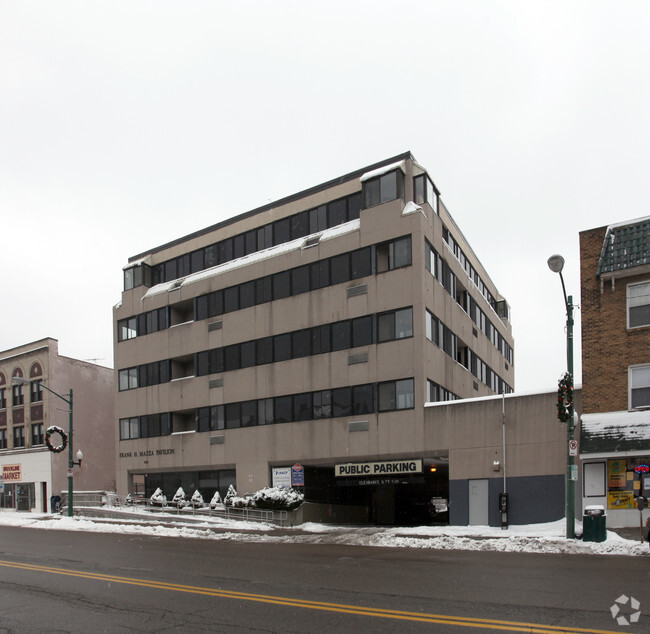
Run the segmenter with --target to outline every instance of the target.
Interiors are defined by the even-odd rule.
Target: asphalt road
[[[0,632],[368,632],[468,632],[521,631],[526,632],[593,631],[650,632],[650,558],[445,551],[329,545],[259,544],[174,538],[158,538],[0,527]],[[641,617],[636,624],[618,626],[609,609],[623,593],[640,601]],[[629,617],[633,611],[628,602],[618,614]]]

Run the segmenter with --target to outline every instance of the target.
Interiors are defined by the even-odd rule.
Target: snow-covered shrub
[[[252,496],[248,495],[243,497],[235,496],[230,499],[230,505],[234,508],[254,508],[255,504]]]
[[[174,496],[172,500],[172,504],[176,506],[180,509],[188,505],[185,493],[182,487],[179,487]]]
[[[236,497],[237,497],[237,493],[232,483],[229,487],[226,495],[223,502],[225,506],[231,506],[232,504],[232,499]]]
[[[167,499],[160,488],[157,488],[153,494],[150,499],[150,504],[158,506],[166,506],[167,502]]]
[[[201,508],[205,506],[204,500],[198,488],[193,494],[191,498],[190,503],[193,508]]]
[[[261,509],[276,510],[293,510],[299,507],[304,501],[304,494],[286,487],[266,487],[256,492],[253,496],[253,500],[256,507]]]
[[[218,506],[222,506],[223,504],[219,491],[217,490],[212,498],[210,502],[210,508],[214,509]]]

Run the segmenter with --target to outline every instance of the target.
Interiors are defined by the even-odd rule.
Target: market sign
[[[380,476],[393,475],[416,474],[422,473],[423,468],[422,464],[422,460],[403,460],[399,461],[374,462],[370,463],[353,463],[339,464],[335,465],[335,477],[364,476]]]
[[[21,468],[21,464],[13,464],[11,465],[3,465],[2,469],[2,473],[4,482],[18,481],[22,480]]]

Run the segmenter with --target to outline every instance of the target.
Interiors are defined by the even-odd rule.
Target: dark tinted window
[[[274,354],[273,362],[279,362],[291,359],[291,333],[280,335],[273,336]]]
[[[257,401],[252,400],[241,403],[241,426],[244,427],[253,426],[257,425]]]
[[[311,420],[313,416],[312,405],[312,393],[307,393],[293,396],[293,420],[298,421]]]
[[[245,342],[240,345],[240,352],[241,368],[251,367],[256,365],[256,341],[248,341],[250,342]]]
[[[291,283],[292,295],[296,295],[308,292],[310,291],[310,278],[309,271],[310,273],[309,265],[305,265],[291,270],[291,277],[292,281]]]
[[[371,345],[373,341],[372,332],[372,316],[366,316],[352,320],[352,343],[351,347],[357,347]]]
[[[374,411],[373,395],[373,387],[372,383],[367,385],[357,386],[353,388],[353,415],[359,415],[371,413]]]
[[[269,276],[255,280],[255,303],[260,304],[272,301],[272,278]]]
[[[309,212],[307,211],[295,215],[291,217],[291,238],[294,239],[298,238],[303,237],[309,234]]]
[[[371,247],[357,250],[351,253],[351,279],[356,279],[368,276],[372,274],[372,268]]]
[[[329,286],[330,281],[329,268],[329,260],[321,260],[310,265],[311,290],[315,290]]]
[[[225,420],[226,428],[229,429],[237,428],[241,426],[241,403],[232,403],[225,406]]]
[[[273,277],[273,299],[276,300],[289,297],[291,293],[290,280],[290,275],[289,270],[275,274]]]
[[[242,309],[255,305],[255,281],[248,281],[250,282],[242,283],[239,287],[240,291],[239,298],[239,308]]]
[[[347,207],[345,198],[328,204],[328,226],[331,227],[347,222]]]
[[[277,423],[291,422],[292,418],[292,396],[282,396],[274,398],[274,421]]]
[[[349,321],[342,322],[333,323],[331,327],[332,345],[332,351],[344,350],[351,348],[351,330]]]
[[[350,258],[349,254],[345,253],[340,255],[332,257],[330,261],[331,275],[331,284],[334,285],[345,282],[350,281]]]
[[[340,388],[332,390],[332,398],[333,404],[332,415],[334,418],[348,416],[352,415],[352,411],[351,388]]]
[[[224,303],[224,312],[227,313],[237,311],[239,308],[239,286],[235,286],[227,288],[223,291]]]
[[[240,348],[239,344],[232,344],[234,345],[227,346],[224,350],[225,367],[225,371],[229,371],[236,370],[240,368]]]
[[[274,240],[274,245],[282,244],[288,242],[290,239],[290,218],[286,218],[281,220],[276,221],[273,226]]]
[[[267,337],[262,339],[256,341],[256,354],[257,364],[261,365],[273,362],[273,337]]]
[[[299,358],[309,356],[311,355],[311,329],[306,329],[292,333],[292,358]]]

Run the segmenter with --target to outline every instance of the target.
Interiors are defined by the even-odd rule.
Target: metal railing
[[[154,503],[148,498],[137,496],[121,496],[111,493],[105,496],[105,506],[136,512],[163,513],[167,515],[178,517],[186,516],[219,518],[242,521],[272,523],[282,526],[288,525],[288,512],[260,509],[248,507],[244,508],[235,508],[223,505],[212,506],[208,504],[200,506],[189,503],[177,504],[172,502]],[[77,498],[75,493],[75,505],[77,505]]]

